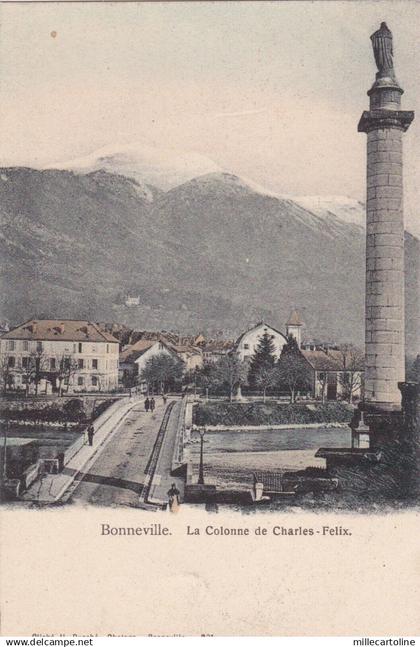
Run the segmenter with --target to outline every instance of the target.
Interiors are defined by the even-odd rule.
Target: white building
[[[7,390],[24,390],[31,393],[40,393],[62,392],[66,393],[111,391],[118,387],[118,373],[119,343],[117,339],[90,321],[78,320],[30,320],[4,334],[0,339],[0,364],[3,384]]]
[[[168,356],[175,357],[175,353],[171,351],[167,344],[160,340],[140,339],[140,340],[124,349],[120,354],[119,371],[120,381],[126,386],[132,386],[139,382],[138,377],[141,381],[141,375],[149,359],[155,356],[163,354]]]
[[[140,306],[140,297],[138,296],[127,296],[126,300],[125,301],[125,305],[128,307],[135,307]]]
[[[120,355],[119,376],[122,383],[127,386],[131,386],[139,382],[138,377],[141,385],[141,375],[149,359],[160,354],[164,354],[179,359],[182,363],[185,372],[201,367],[203,363],[203,357],[201,349],[184,345],[174,344],[161,338],[159,339],[141,339],[135,343],[125,348]]]
[[[241,361],[250,360],[254,353],[262,336],[266,333],[268,333],[273,343],[275,351],[274,352],[276,359],[280,356],[281,351],[287,340],[285,335],[264,322],[260,322],[255,326],[241,335],[236,342],[235,349],[238,356]]]

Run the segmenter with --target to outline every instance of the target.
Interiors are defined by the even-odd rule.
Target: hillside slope
[[[126,323],[138,328],[224,330],[232,336],[262,317],[282,329],[291,308],[296,306],[301,310],[309,336],[359,342],[363,339],[364,231],[357,220],[340,215],[315,213],[290,200],[264,194],[229,173],[213,173],[193,179],[166,192],[116,174],[101,171],[80,175],[67,171],[10,168],[0,170],[0,192],[2,276],[1,317],[16,322],[33,316],[82,317]],[[407,339],[411,348],[418,347],[420,242],[407,233]],[[141,307],[127,308],[123,304],[127,294],[140,295]]]

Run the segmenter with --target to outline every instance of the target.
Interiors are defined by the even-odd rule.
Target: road
[[[164,406],[160,398],[157,398],[157,406],[153,414],[144,412],[143,403],[135,406],[93,464],[87,473],[82,473],[77,477],[70,501],[74,503],[85,503],[108,506],[137,506],[145,476],[144,471],[161,423],[164,411]]]

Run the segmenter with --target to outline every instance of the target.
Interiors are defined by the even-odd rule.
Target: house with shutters
[[[94,323],[86,320],[58,320],[32,319],[12,329],[0,336],[0,364],[3,389],[7,391],[24,391],[28,393],[45,394],[57,392],[66,393],[114,391],[118,386],[119,343],[117,339]]]

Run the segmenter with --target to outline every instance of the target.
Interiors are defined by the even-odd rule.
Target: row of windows
[[[38,371],[57,371],[60,365],[60,361],[53,357],[43,362],[39,361]],[[77,361],[77,369],[86,369],[90,368],[96,371],[99,367],[99,360],[95,358],[89,360],[85,360],[80,357]],[[31,359],[35,366],[37,358],[27,356],[21,357],[21,366],[23,369],[27,369],[31,367]],[[7,364],[9,368],[14,368],[19,366],[18,358],[14,356],[9,356],[7,359]],[[110,369],[117,368],[118,363],[117,360],[109,360],[106,364],[108,369],[108,363]],[[64,358],[64,370],[70,369],[70,358]]]
[[[86,384],[88,384],[88,380],[81,376],[80,375],[77,379],[77,384],[78,386],[82,386]],[[91,376],[90,381],[91,385],[94,386],[98,386],[99,382],[98,377],[96,376]]]
[[[78,386],[90,385],[95,386],[105,386],[105,384],[100,384],[100,380],[98,377],[93,375],[89,379],[81,376],[77,377],[76,382]],[[27,382],[27,378],[25,376],[21,376],[17,375],[18,376],[12,376],[10,383],[16,385],[23,384],[23,385]],[[69,385],[69,379],[64,380],[64,385]]]
[[[41,353],[46,347],[46,343],[41,341],[32,342],[25,340],[21,341],[13,340],[6,340],[6,349],[10,351],[15,351],[21,349],[24,351],[28,351],[32,348]],[[98,350],[95,345],[78,342],[79,343],[74,343],[65,348],[65,352],[71,352],[71,345],[74,353],[95,352]],[[106,344],[106,353],[114,353],[118,352],[118,344]]]
[[[249,350],[250,349],[250,345],[249,343],[245,343],[244,342],[243,347],[245,350]],[[274,339],[275,337],[272,333],[270,336],[271,339]],[[253,345],[254,346],[255,346],[257,342]]]

